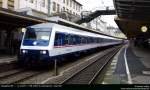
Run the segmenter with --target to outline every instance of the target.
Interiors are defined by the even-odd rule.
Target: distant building
[[[0,7],[8,9],[13,10],[20,12],[24,12],[22,13],[38,17],[47,19],[49,15],[50,16],[54,16],[58,15],[64,17],[62,16],[68,16],[66,17],[71,18],[80,17],[80,16],[82,9],[82,4],[81,4],[75,0],[0,0]],[[65,17],[64,19],[66,19]],[[72,21],[71,19],[70,21]],[[64,14],[65,12],[65,15]],[[70,17],[71,16],[73,17]]]
[[[24,12],[22,13],[26,14],[42,18],[46,18],[48,13],[48,7],[47,9],[48,4],[48,0],[0,0],[0,7],[5,8],[10,10],[14,10],[20,12]]]
[[[15,6],[15,10],[19,12],[23,12],[28,15],[37,16],[35,17],[45,18],[45,20],[48,16],[48,0],[14,0],[16,1]]]
[[[40,11],[44,13],[47,13],[48,12],[47,7],[48,5],[47,4],[48,0],[0,0],[0,7],[8,9],[15,10],[26,8],[31,8],[35,10]]]
[[[122,38],[126,38],[126,36],[117,28],[109,25],[108,27],[107,24],[107,23],[102,20],[101,21],[101,16],[98,17],[87,23],[83,23],[82,25],[90,29],[92,29],[100,32],[105,34],[113,36]]]
[[[96,30],[101,32],[106,33],[107,29],[107,23],[101,20],[101,17],[100,16],[94,19],[88,23],[86,23],[82,24],[88,28]]]
[[[116,28],[112,26],[107,26],[107,30],[110,35],[122,38],[126,38],[125,34],[122,33],[120,29],[119,31],[119,28]]]
[[[49,10],[49,14],[53,16],[61,16],[59,17],[70,21],[74,21],[80,18],[82,9],[82,4],[81,4],[75,0],[50,0],[49,3],[50,7]]]
[[[15,6],[15,1],[13,0],[0,0],[0,7],[5,8],[12,10],[14,10]]]
[[[82,9],[82,4],[81,4],[75,0],[50,0],[50,2],[49,2],[51,7],[50,10],[50,14],[60,13],[65,11],[74,15],[76,15],[80,16]]]
[[[30,8],[40,12],[42,12],[46,14],[48,13],[48,8],[47,10],[48,2],[47,4],[48,0],[15,0],[16,2],[15,7],[16,5],[15,9],[17,10],[18,9]]]

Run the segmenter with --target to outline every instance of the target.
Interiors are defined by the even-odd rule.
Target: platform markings
[[[116,77],[116,75],[114,74],[115,70],[117,68],[118,58],[122,50],[125,48],[121,48],[119,52],[116,54],[116,56],[113,58],[113,60],[110,66],[110,68],[107,71],[105,75],[104,79],[101,84],[115,84],[116,83],[116,84],[120,84],[120,79],[118,79],[119,76]],[[116,81],[113,80],[116,79]],[[115,77],[116,77],[116,78]]]
[[[115,63],[111,63],[111,66],[116,66],[116,61]]]
[[[150,75],[150,71],[142,71],[142,73],[146,75]]]
[[[103,84],[107,84],[109,83],[103,82],[101,83]]]
[[[111,70],[114,70],[115,72],[116,66],[111,66]]]
[[[111,73],[106,73],[106,76],[111,76],[113,74]]]
[[[124,57],[125,63],[127,75],[128,79],[128,83],[131,84],[132,84],[131,74],[130,73],[128,65],[126,56],[127,48],[128,47],[125,48]]]
[[[115,60],[111,63],[117,63],[117,60]]]

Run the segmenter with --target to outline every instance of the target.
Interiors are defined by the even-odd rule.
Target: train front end
[[[49,28],[35,28],[29,27],[27,28],[22,41],[20,50],[19,61],[20,64],[27,65],[37,66],[45,64],[48,64],[50,59],[49,51],[50,47],[50,41],[51,33],[51,29]]]

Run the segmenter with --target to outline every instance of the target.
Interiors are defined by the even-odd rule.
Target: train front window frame
[[[49,41],[50,40],[50,36],[51,36],[51,31],[49,30],[49,28],[27,28],[27,31],[26,30],[25,37],[24,38],[25,40],[43,40],[43,41]],[[31,36],[31,33],[32,33],[32,36]],[[33,32],[31,32],[32,30]],[[43,34],[43,37],[42,34]],[[44,36],[45,33],[45,36]],[[33,34],[34,33],[34,35]],[[34,30],[34,31],[33,31]],[[30,35],[30,36],[29,36]]]
[[[26,32],[25,32],[22,45],[27,46],[48,46],[50,42],[51,34],[52,31],[51,30],[53,29],[49,28],[27,28]],[[38,35],[40,36],[37,36]]]

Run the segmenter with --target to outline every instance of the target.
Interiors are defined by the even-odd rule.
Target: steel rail
[[[107,54],[104,55],[105,55],[99,58],[95,61],[93,63],[91,63],[83,68],[84,68],[74,73],[74,74],[71,75],[71,76],[60,83],[60,84],[64,84],[76,76],[76,75],[80,74],[82,71],[86,70],[88,67],[92,66],[94,64],[99,61],[99,60],[105,58],[108,54],[111,54],[111,59],[117,52],[118,51],[118,48],[120,48],[120,46],[119,47],[117,47],[117,49],[115,48],[112,51],[107,52]],[[104,65],[101,68],[88,83],[89,84],[93,82],[94,78],[96,78],[98,74],[98,72],[100,72],[106,66]],[[105,63],[106,65],[110,61],[108,60],[108,62]],[[115,50],[116,52],[114,53],[114,50]],[[114,54],[112,55],[113,52]],[[117,51],[116,50],[117,50]],[[110,55],[109,55],[110,56]],[[108,57],[107,57],[108,58]]]

